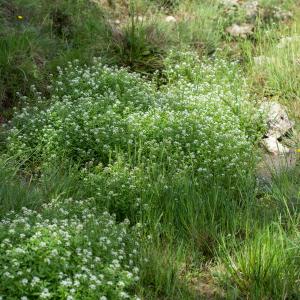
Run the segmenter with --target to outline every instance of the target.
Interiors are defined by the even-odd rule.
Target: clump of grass
[[[173,42],[172,29],[170,25],[157,19],[152,18],[147,20],[139,20],[137,16],[133,12],[130,21],[121,28],[113,28],[112,33],[111,50],[118,64],[129,67],[134,71],[147,74],[163,69],[163,59],[167,53],[167,48],[171,46]]]
[[[221,260],[226,270],[222,273],[226,283],[237,289],[239,294],[250,299],[266,298],[271,299],[293,298],[299,296],[299,287],[298,282],[300,277],[299,268],[299,248],[297,245],[299,237],[297,233],[289,235],[280,227],[275,226],[275,228],[267,228],[261,232],[257,232],[253,238],[246,240],[241,246],[237,243],[232,247],[226,249],[226,243],[221,253]]]
[[[160,242],[156,235],[149,242],[147,247],[144,248],[146,258],[148,259],[143,263],[141,269],[141,279],[140,292],[142,296],[148,299],[156,299],[160,298],[167,299],[193,299],[194,295],[192,291],[189,290],[187,283],[183,279],[181,275],[182,271],[182,266],[184,259],[184,247],[179,247],[175,250],[170,244]]]
[[[298,97],[298,82],[299,66],[298,57],[300,52],[299,43],[299,39],[297,34],[292,34],[289,36],[283,37],[274,41],[269,49],[270,50],[262,49],[260,55],[266,58],[258,65],[254,65],[254,70],[255,74],[259,74],[262,78],[265,84],[265,88],[269,94],[277,95],[279,97],[283,99],[294,99]]]
[[[58,165],[52,165],[44,168],[38,179],[31,173],[27,173],[21,168],[21,164],[13,157],[8,157],[1,154],[0,163],[0,176],[1,180],[0,193],[0,216],[10,211],[14,211],[18,212],[24,206],[31,209],[37,209],[41,204],[49,202],[52,198],[56,198],[63,195],[66,197],[79,197],[85,195],[78,188],[80,178],[78,173],[76,171],[76,167],[70,167],[70,165],[61,163]]]
[[[219,17],[221,13],[221,10],[217,2],[214,3],[205,1],[192,1],[191,3],[183,2],[180,5],[178,9],[179,19],[176,30],[179,43],[184,46],[188,45],[197,50],[203,54],[213,54],[219,46],[223,35],[225,18]]]

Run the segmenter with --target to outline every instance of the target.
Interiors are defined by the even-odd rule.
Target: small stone
[[[137,16],[137,20],[140,22],[144,22],[146,19],[146,17],[144,16]]]
[[[175,23],[177,21],[175,17],[170,15],[171,16],[167,16],[165,19],[166,22],[171,23]]]
[[[246,38],[247,36],[252,34],[253,32],[254,25],[245,23],[240,25],[234,24],[226,29],[226,33],[227,31],[231,36],[235,37],[239,37]]]
[[[258,11],[259,7],[258,1],[247,1],[249,2],[245,2],[242,7],[245,11],[247,17],[250,18],[254,18],[258,15]]]
[[[124,34],[120,29],[116,27],[112,27],[111,29],[112,37],[113,40],[119,42],[120,44],[123,40],[124,42]]]
[[[228,7],[238,6],[239,4],[239,0],[221,0],[220,3],[225,6]]]

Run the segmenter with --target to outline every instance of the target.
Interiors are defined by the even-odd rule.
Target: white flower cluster
[[[0,276],[0,290],[2,299],[31,299],[36,296],[40,299],[139,299],[128,291],[139,279],[139,269],[137,265],[139,249],[138,235],[140,231],[139,227],[130,228],[128,220],[117,225],[114,218],[108,212],[97,213],[93,207],[93,200],[79,201],[68,199],[64,201],[53,201],[43,207],[42,212],[33,211],[23,208],[21,213],[16,214],[12,212],[0,221],[0,263],[1,267]]]
[[[48,108],[39,109],[25,108],[22,113],[17,115],[14,120],[15,126],[11,129],[8,144],[10,151],[23,157],[48,161],[63,156],[82,162],[102,163],[106,165],[117,158],[120,152],[130,157],[139,156],[145,162],[152,162],[173,167],[179,171],[187,169],[205,178],[226,177],[247,171],[253,160],[253,144],[257,131],[256,115],[245,91],[245,83],[235,64],[229,64],[220,59],[208,60],[201,63],[194,53],[187,52],[183,53],[172,53],[166,61],[165,75],[169,83],[158,92],[154,85],[123,69],[109,68],[97,60],[92,67],[79,67],[70,63],[66,69],[60,71],[60,76],[52,85],[52,97]]]
[[[23,108],[22,112],[17,114],[14,119],[15,126],[11,129],[11,134],[8,140],[10,150],[16,154],[27,156],[29,152],[34,152],[33,160],[42,155],[42,159],[47,160],[63,155],[86,161],[95,158],[106,163],[111,153],[117,148],[127,148],[130,138],[127,131],[126,116],[134,111],[140,111],[147,110],[154,100],[153,88],[151,84],[143,80],[136,74],[130,74],[124,69],[109,68],[102,65],[100,61],[96,60],[92,67],[79,68],[75,63],[71,64],[63,70],[59,69],[60,75],[50,88],[52,95],[48,108],[39,109],[38,106],[45,106],[48,100],[40,99],[35,108],[30,105]]]

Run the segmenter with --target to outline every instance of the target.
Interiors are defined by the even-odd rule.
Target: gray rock
[[[259,5],[258,1],[246,1],[242,6],[245,12],[247,17],[250,18],[254,18],[258,15],[259,9]]]
[[[260,111],[266,116],[267,131],[265,134],[265,138],[260,142],[266,149],[270,154],[276,155],[285,154],[291,152],[289,148],[282,144],[278,139],[280,138],[293,128],[294,122],[290,121],[287,114],[285,107],[276,102],[266,102],[261,105]]]
[[[177,21],[175,17],[170,15],[171,16],[166,16],[165,21],[169,23],[176,23],[176,21]]]
[[[226,32],[228,32],[231,36],[236,37],[240,37],[245,38],[253,33],[253,31],[254,25],[245,23],[244,24],[238,25],[239,24],[234,24],[231,26],[227,28],[226,27]]]
[[[283,10],[280,8],[275,8],[274,15],[274,16],[276,19],[285,21],[292,18],[293,16],[292,12]]]
[[[264,185],[266,184],[270,184],[272,181],[272,177],[280,174],[296,167],[297,165],[297,157],[296,153],[291,152],[287,153],[288,154],[274,156],[269,154],[265,154],[262,158],[261,162],[258,165],[256,171],[257,178],[260,183]]]
[[[261,106],[260,110],[266,115],[266,120],[268,128],[268,132],[267,130],[266,135],[268,137],[274,137],[277,139],[281,137],[285,134],[291,129],[293,128],[294,124],[289,118],[285,107],[280,104],[276,102],[264,102]]]
[[[274,154],[272,155],[285,154],[290,153],[290,149],[284,145],[280,142],[276,139],[278,138],[270,136],[272,137],[267,137],[263,139],[262,139],[261,143],[269,153]]]
[[[227,7],[231,7],[238,6],[239,4],[239,0],[221,0],[220,3],[225,6]]]

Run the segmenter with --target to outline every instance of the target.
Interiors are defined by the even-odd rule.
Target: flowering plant
[[[34,297],[41,299],[65,299],[69,300],[76,299],[138,299],[128,290],[139,280],[138,255],[139,244],[138,239],[140,227],[129,228],[129,222],[127,221],[117,224],[113,216],[106,212],[96,213],[92,199],[81,201],[76,201],[71,198],[63,201],[54,200],[48,204],[44,204],[42,212],[35,211],[23,208],[20,214],[9,213],[0,221],[0,264],[1,268],[0,275],[0,297],[21,299],[25,300]]]

